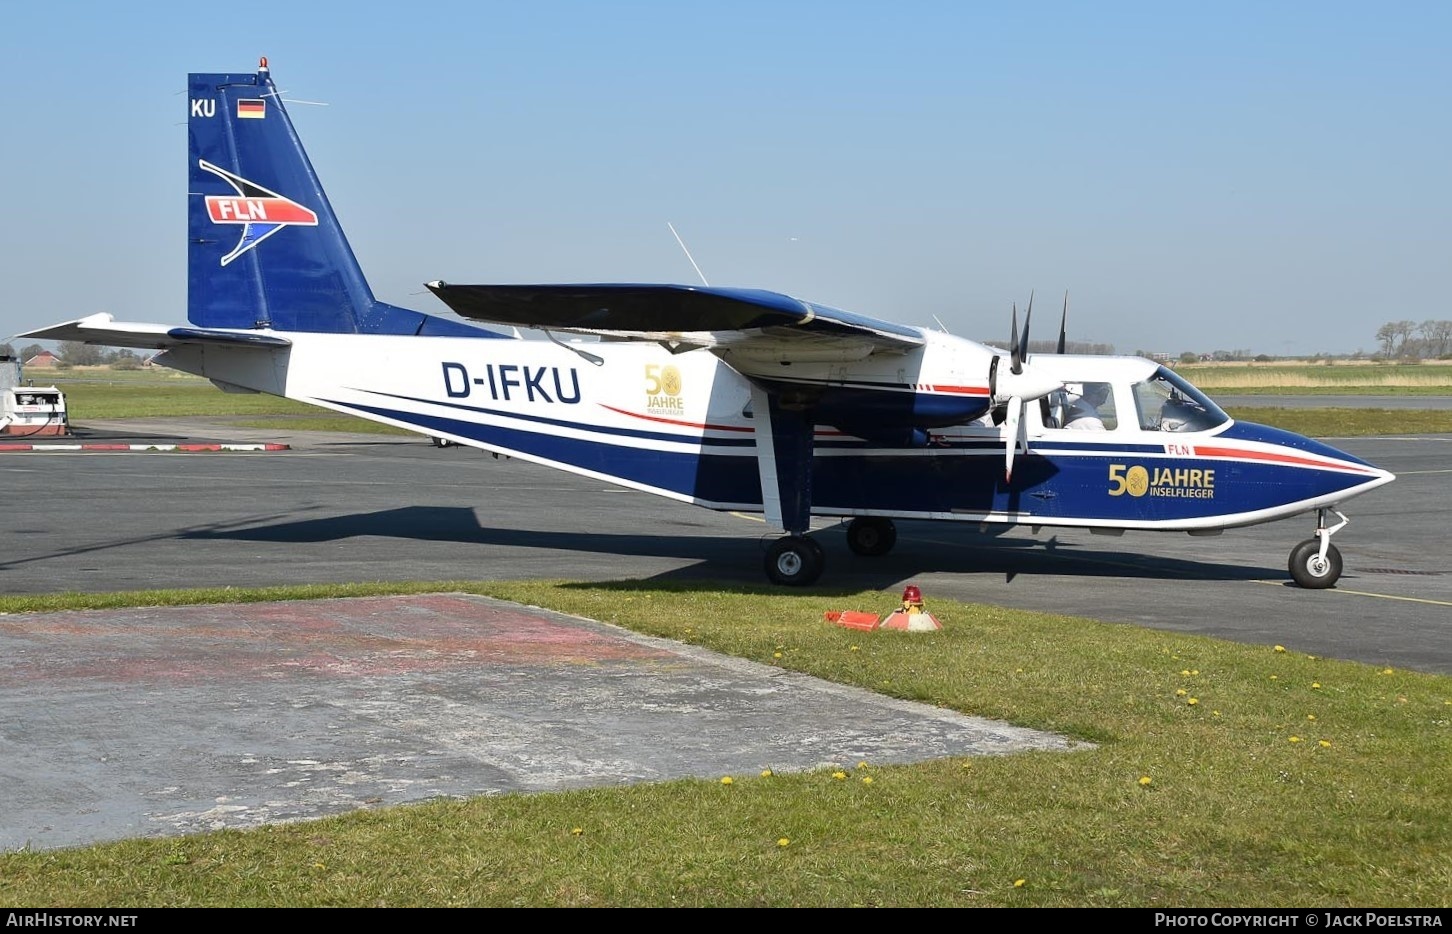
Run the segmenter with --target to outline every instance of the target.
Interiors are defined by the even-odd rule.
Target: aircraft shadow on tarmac
[[[760,555],[776,536],[768,533],[757,538],[703,534],[651,534],[527,529],[481,525],[473,508],[418,506],[324,517],[182,532],[180,538],[195,540],[230,540],[298,544],[376,537],[631,556],[694,559],[699,563],[655,576],[656,580],[738,580],[761,583]],[[1250,580],[1284,576],[1284,569],[1245,564],[1229,565],[1127,551],[1102,551],[1060,541],[1016,538],[938,523],[901,523],[898,547],[889,555],[870,559],[850,554],[841,529],[831,528],[814,533],[829,551],[829,564],[823,583],[829,585],[849,576],[855,585],[885,587],[916,574],[937,572],[1003,575],[1010,582],[1019,575],[1144,579]]]

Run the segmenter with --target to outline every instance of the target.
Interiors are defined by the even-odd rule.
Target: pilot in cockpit
[[[1160,411],[1159,426],[1160,430],[1181,432],[1186,431],[1195,431],[1209,426],[1210,421],[1204,408],[1177,392],[1172,392],[1163,404]]]
[[[1082,384],[1068,384],[1065,388],[1062,421],[1062,427],[1075,430],[1090,430],[1101,431],[1107,428],[1101,409],[1109,397],[1110,385],[1104,382],[1087,382]]]

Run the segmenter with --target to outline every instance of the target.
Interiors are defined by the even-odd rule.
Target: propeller
[[[1063,311],[1061,319],[1061,326],[1057,346],[1057,354],[1062,355],[1066,353],[1066,329],[1068,292],[1066,290],[1064,298]]]
[[[1041,398],[1062,387],[1062,382],[1034,371],[1027,363],[1033,296],[1032,292],[1025,314],[1024,328],[1021,334],[1018,328],[1016,302],[1013,307],[1009,373],[1003,374],[996,357],[990,365],[990,387],[994,404],[1005,403],[1005,422],[1007,426],[1005,458],[1005,482],[1010,481],[1015,457],[1020,445],[1027,452],[1026,426],[1022,418],[1025,402]]]

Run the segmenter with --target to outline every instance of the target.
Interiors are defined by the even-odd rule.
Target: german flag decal
[[[262,119],[266,117],[265,99],[238,99],[237,104],[237,118]]]

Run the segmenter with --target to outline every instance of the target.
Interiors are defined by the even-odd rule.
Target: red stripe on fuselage
[[[711,430],[748,433],[754,433],[754,428],[750,426],[730,426],[699,423],[657,416],[647,415],[622,409],[601,403],[601,407],[618,414],[633,418],[654,422],[701,430]],[[845,433],[834,430],[825,430],[817,429],[814,434],[820,436],[845,436]]]
[[[702,430],[712,430],[742,432],[748,433],[753,431],[753,427],[745,426],[727,426],[693,422],[657,416],[647,415],[617,408],[609,405],[601,404],[602,407],[610,411],[629,417],[665,424]]]
[[[1194,451],[1196,455],[1208,457],[1222,457],[1234,459],[1257,460],[1322,468],[1329,468],[1364,473],[1370,473],[1374,471],[1359,465],[1336,461],[1317,460],[1297,455],[1272,452],[1249,451],[1232,448],[1211,447],[1196,445]]]
[[[915,389],[922,391],[955,395],[982,396],[988,396],[990,390],[986,387],[937,385],[933,384],[916,384]]]

